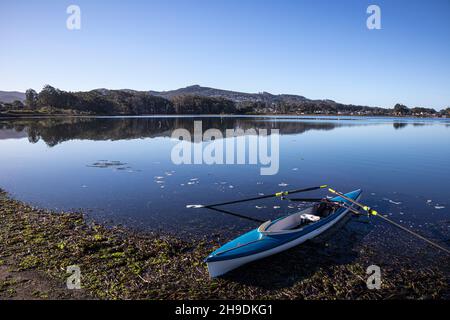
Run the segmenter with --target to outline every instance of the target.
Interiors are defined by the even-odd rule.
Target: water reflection
[[[55,118],[0,120],[0,132],[3,132],[0,139],[4,139],[19,136],[27,136],[30,143],[36,143],[42,139],[50,148],[68,140],[92,140],[96,141],[140,139],[144,138],[169,137],[175,129],[187,129],[193,137],[194,129],[194,121],[202,120],[203,130],[213,128],[220,130],[224,137],[226,129],[267,129],[270,135],[270,129],[279,129],[281,135],[300,134],[310,130],[332,130],[338,127],[357,125],[346,122],[330,122],[326,121],[306,122],[299,122],[286,120],[270,121],[266,119],[225,117],[208,118],[204,117],[198,118],[170,118]]]
[[[44,208],[74,210],[81,208],[88,210],[91,217],[130,224],[147,229],[172,231],[200,235],[222,233],[234,236],[254,226],[252,222],[219,213],[185,209],[187,204],[221,202],[268,193],[326,183],[346,192],[360,187],[365,190],[364,200],[400,220],[425,226],[424,222],[435,222],[449,213],[447,182],[450,178],[448,160],[450,156],[448,122],[441,120],[370,118],[350,119],[275,117],[183,117],[101,118],[73,117],[64,118],[0,119],[0,186],[17,198]],[[202,120],[203,130],[217,128],[224,134],[229,129],[280,129],[280,171],[274,176],[260,176],[260,165],[176,165],[171,158],[171,150],[179,142],[167,139],[175,129],[187,129],[193,137],[195,120]],[[298,209],[290,203],[269,201],[225,208],[261,220],[273,219]]]
[[[408,124],[406,123],[394,122],[393,125],[394,129],[398,130],[399,129],[405,128]],[[420,124],[416,124],[414,125],[418,125]]]

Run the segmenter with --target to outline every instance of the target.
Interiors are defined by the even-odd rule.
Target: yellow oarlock
[[[364,206],[363,209],[369,213],[375,216],[376,215],[379,213],[375,210],[374,210],[367,206]]]

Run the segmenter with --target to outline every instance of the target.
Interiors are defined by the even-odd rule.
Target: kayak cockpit
[[[262,224],[258,229],[259,232],[263,234],[273,234],[288,233],[295,232],[300,230],[304,227],[317,222],[329,215],[335,212],[337,208],[335,207],[319,208],[319,206],[313,206],[315,207],[308,208],[299,212],[274,221],[268,221]]]

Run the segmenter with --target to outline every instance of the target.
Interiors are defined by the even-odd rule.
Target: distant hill
[[[290,113],[297,114],[312,114],[316,113],[325,114],[338,114],[342,113],[351,114],[369,114],[373,115],[386,114],[386,110],[381,108],[355,105],[341,104],[329,99],[317,100],[309,99],[301,95],[285,94],[275,95],[267,92],[253,93],[246,93],[199,86],[199,84],[169,91],[148,91],[149,94],[171,100],[181,96],[197,96],[201,97],[226,99],[234,102],[240,112],[247,113],[270,114],[286,114]]]
[[[183,88],[166,91],[140,91],[128,89],[114,90],[103,88],[92,90],[93,92],[97,92],[103,95],[107,95],[112,91],[120,91],[128,93],[132,93],[145,92],[154,96],[158,96],[170,100],[174,97],[178,96],[191,95],[215,98],[222,98],[230,100],[234,102],[258,102],[271,104],[283,102],[288,103],[302,103],[309,102],[336,103],[331,100],[312,100],[300,95],[283,94],[275,95],[267,92],[253,93],[248,93],[205,87],[198,85],[193,85]],[[14,91],[0,91],[0,102],[10,103],[16,100],[25,101],[25,93]]]
[[[14,91],[0,91],[0,102],[9,103],[10,103],[16,100],[19,100],[23,102],[25,99],[25,93]]]
[[[198,85],[194,85],[183,88],[167,91],[149,91],[150,94],[162,97],[168,99],[170,99],[176,96],[187,95],[194,95],[207,97],[222,98],[228,99],[235,102],[252,102],[275,103],[283,101],[295,103],[297,102],[312,101],[302,96],[296,95],[274,95],[267,92],[255,93],[248,93],[233,91],[219,89],[207,87],[203,87]]]
[[[360,105],[345,104],[326,99],[313,100],[300,95],[284,94],[275,95],[267,92],[249,93],[212,88],[194,85],[183,88],[167,91],[138,91],[129,89],[113,90],[101,88],[85,92],[68,92],[47,86],[40,92],[35,104],[34,110],[44,108],[44,112],[49,112],[47,108],[54,110],[69,110],[69,112],[110,115],[176,114],[291,114],[302,115],[307,114],[340,115],[393,116],[416,116],[420,117],[439,116],[449,117],[450,109],[444,109],[438,112],[434,109],[419,107],[409,108],[398,103],[393,109]],[[0,102],[7,105],[15,100],[24,101],[25,93],[0,91]],[[0,105],[4,112],[21,111],[15,106]]]

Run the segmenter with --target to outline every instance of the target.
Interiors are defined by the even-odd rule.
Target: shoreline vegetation
[[[392,108],[372,107],[339,103],[331,100],[312,100],[301,96],[284,94],[280,95],[275,95],[265,92],[255,94],[230,91],[204,87],[196,85],[171,91],[158,92],[154,91],[118,90],[98,89],[84,92],[68,92],[46,85],[39,93],[32,89],[27,90],[22,99],[4,102],[0,102],[0,117],[60,116],[115,116],[146,115],[279,115],[299,115],[365,116],[414,117],[439,118],[450,118],[450,107],[437,111],[431,108],[417,107],[410,108],[401,104],[397,104]],[[20,92],[14,96],[20,97]],[[10,94],[7,99],[11,100]]]
[[[35,208],[14,199],[0,189],[0,299],[407,299],[449,299],[448,275],[436,268],[449,260],[434,261],[433,267],[419,267],[414,258],[410,261],[391,256],[388,250],[376,250],[369,246],[357,245],[355,239],[351,239],[352,246],[343,245],[350,241],[323,239],[316,242],[307,242],[299,248],[292,249],[269,260],[265,259],[233,272],[224,278],[210,279],[203,259],[219,245],[220,239],[181,240],[172,235],[140,232],[118,226],[107,226],[89,221],[82,213],[54,212]],[[379,260],[380,255],[390,263],[382,266],[382,290],[368,290],[366,284],[366,267]],[[81,271],[81,290],[66,290],[67,267],[71,265],[78,265]],[[353,259],[343,259],[342,250],[348,257],[348,251],[352,252]]]

